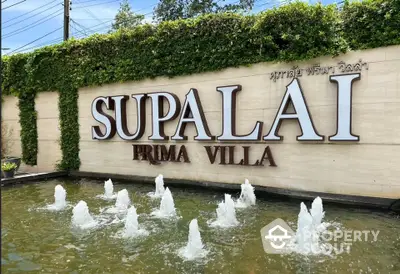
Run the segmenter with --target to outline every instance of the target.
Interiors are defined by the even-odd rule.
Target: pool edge
[[[359,206],[400,212],[400,199],[385,198],[366,196],[350,195],[308,191],[294,190],[272,187],[254,185],[256,193],[264,195],[307,200],[308,201],[312,200],[317,196],[321,197],[324,201],[337,204]],[[76,171],[71,171],[68,175],[69,177],[78,178],[107,179],[148,183],[154,183],[154,178],[146,176],[128,175],[90,172]],[[206,187],[210,189],[234,191],[235,190],[240,191],[240,184],[220,183],[205,181],[196,181],[184,179],[165,178],[165,186],[174,185],[196,187]]]
[[[31,182],[39,180],[44,180],[51,179],[68,176],[70,174],[66,171],[57,171],[55,172],[50,172],[34,173],[18,175],[12,178],[1,178],[1,187],[28,182]]]

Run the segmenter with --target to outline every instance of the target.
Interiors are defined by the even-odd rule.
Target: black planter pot
[[[13,170],[7,171],[2,171],[2,176],[3,174],[4,178],[13,178],[16,170],[14,168]]]

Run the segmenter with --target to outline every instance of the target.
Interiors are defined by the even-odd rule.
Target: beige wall
[[[20,156],[22,152],[21,146],[20,135],[19,113],[18,102],[18,98],[11,96],[5,96],[2,105],[2,120],[3,126],[2,130],[5,130],[6,133],[3,133],[6,139],[5,143],[7,148],[7,154],[10,156]]]
[[[35,107],[37,114],[38,144],[37,166],[29,166],[22,163],[19,171],[24,172],[47,172],[55,170],[55,165],[58,160],[61,160],[61,151],[58,142],[60,135],[59,126],[58,93],[54,92],[42,92],[37,95],[35,101]],[[3,121],[7,128],[11,130],[10,139],[10,149],[8,154],[14,156],[22,156],[20,133],[18,98],[11,96],[6,96],[2,106],[2,115]]]
[[[62,155],[59,143],[60,136],[58,102],[58,92],[45,92],[37,94],[35,101],[35,107],[37,111],[38,145],[38,154],[37,158],[38,164],[38,171],[42,172],[45,171],[51,171],[55,169],[56,162],[61,160]]]
[[[400,46],[390,47],[349,53],[335,58],[324,57],[306,62],[297,62],[289,64],[260,64],[247,68],[233,68],[218,72],[200,74],[170,79],[164,78],[87,88],[82,88],[79,92],[80,153],[81,171],[125,174],[129,175],[156,176],[161,173],[167,178],[177,178],[232,183],[242,183],[247,177],[252,184],[301,190],[380,197],[400,198],[400,114]],[[218,142],[194,142],[193,137],[196,133],[193,125],[188,125],[185,133],[189,137],[188,141],[178,142],[171,141],[167,144],[186,145],[191,163],[165,163],[155,166],[132,160],[132,142],[122,140],[117,135],[110,141],[94,141],[91,136],[91,126],[99,124],[91,116],[91,102],[98,96],[126,95],[162,91],[170,92],[176,94],[182,102],[191,87],[198,90],[208,124],[213,135],[221,135],[221,94],[215,91],[217,86],[240,84],[242,88],[237,97],[237,134],[247,134],[252,130],[257,120],[264,122],[263,135],[268,133],[290,79],[279,79],[275,82],[270,79],[270,72],[278,70],[290,69],[294,65],[305,68],[316,63],[326,66],[332,65],[337,67],[337,62],[355,63],[360,59],[369,63],[369,69],[361,72],[361,80],[353,83],[353,132],[361,137],[359,143],[333,143],[328,141],[327,137],[334,134],[336,130],[337,85],[329,82],[329,75],[301,76],[299,80],[316,128],[319,134],[326,136],[326,140],[321,143],[312,144],[295,141],[300,132],[298,125],[292,121],[284,121],[279,132],[285,139],[278,143],[256,142],[236,143],[237,147],[244,145],[250,145],[251,162],[259,159],[265,146],[269,144],[278,167],[268,167],[223,166],[216,164],[210,164],[203,145],[218,145]],[[57,127],[58,114],[56,93],[43,93],[37,99],[39,139],[39,167],[49,169],[55,161],[60,158],[60,152],[54,142],[60,136]],[[157,144],[146,140],[151,133],[150,114],[151,107],[149,99],[146,106],[147,114],[146,132],[142,139],[134,143]],[[130,100],[127,111],[129,128],[134,131],[136,127],[135,106]],[[168,136],[173,136],[178,120],[165,123],[165,131]],[[5,117],[12,123],[15,111],[10,110]],[[8,111],[13,103],[13,98],[7,98],[5,104]],[[236,157],[238,161],[241,157],[239,151]],[[233,143],[225,142],[219,145],[228,145]]]

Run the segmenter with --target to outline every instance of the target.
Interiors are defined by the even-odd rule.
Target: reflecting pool
[[[169,273],[370,273],[400,273],[400,218],[397,214],[342,207],[324,203],[325,216],[323,220],[332,224],[338,230],[380,230],[376,241],[358,241],[352,243],[349,252],[326,255],[302,255],[295,252],[287,255],[268,254],[264,251],[260,231],[265,226],[277,218],[284,219],[295,232],[301,201],[284,201],[277,199],[257,198],[255,205],[236,208],[237,225],[226,227],[212,226],[212,222],[217,218],[216,210],[224,200],[224,192],[214,192],[202,189],[180,188],[165,183],[173,197],[174,215],[170,218],[159,218],[151,212],[159,211],[162,198],[148,194],[155,191],[155,185],[114,182],[113,191],[109,197],[125,189],[129,195],[130,203],[135,209],[116,210],[116,198],[101,198],[105,192],[104,181],[83,179],[77,180],[61,179],[2,188],[2,197],[1,234],[2,240],[1,267],[2,273]],[[85,201],[84,211],[91,216],[96,224],[87,229],[80,229],[72,225],[73,209],[81,201]],[[194,260],[188,260],[181,256],[182,250],[188,246],[189,223],[191,223],[192,238],[204,247],[203,255]],[[59,184],[66,190],[66,203],[62,210],[49,210],[49,206],[55,202],[55,188]],[[124,237],[126,229],[142,230],[133,237]],[[239,198],[240,191],[229,193],[235,201]],[[309,209],[311,202],[305,202]],[[191,221],[197,218],[197,223]]]

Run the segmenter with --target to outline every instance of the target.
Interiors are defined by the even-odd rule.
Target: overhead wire
[[[71,21],[75,23],[73,24],[75,24],[80,27],[83,31],[88,30],[88,31],[92,31],[90,28],[83,25],[77,22],[73,19],[71,17]]]
[[[9,27],[13,26],[21,22],[23,22],[27,20],[43,13],[61,4],[62,3],[57,3],[57,4],[42,11],[28,17],[14,23],[3,27],[3,29],[5,29]]]
[[[100,22],[101,23],[102,21],[98,18],[89,10],[84,7],[83,8],[83,9],[85,12],[86,13],[91,17],[96,20]],[[78,3],[76,4],[78,4],[82,3],[78,0],[74,0]]]
[[[111,1],[105,2],[94,4],[89,5],[85,6],[79,6],[74,9],[77,9],[84,8],[94,6],[106,4],[111,3],[118,2],[122,0],[113,0]]]
[[[105,21],[99,24],[93,25],[85,28],[95,31],[91,31],[89,35],[92,34],[97,31],[102,30],[106,28],[108,28],[112,26],[112,24],[110,24],[115,18],[112,18],[112,19]],[[153,4],[153,5],[143,8],[134,11],[132,12],[137,13],[139,12],[147,9],[152,8],[158,4]],[[142,15],[145,16],[153,13],[153,11],[152,11],[145,14]],[[107,24],[109,25],[105,26],[98,28],[95,27],[101,26],[99,25],[103,25]],[[95,30],[92,28],[96,28]],[[76,20],[75,23],[77,23]]]
[[[62,14],[63,13],[62,9],[59,10],[41,19],[29,24],[29,25],[23,27],[8,33],[3,36],[2,38],[8,38],[18,34],[26,31],[37,26],[46,22]],[[45,19],[47,20],[42,20]],[[57,13],[58,12],[60,13]],[[55,14],[56,13],[58,14]]]
[[[18,16],[16,16],[8,20],[3,22],[4,25],[6,23],[22,17],[35,11],[40,9],[53,3],[57,1],[60,1],[58,0],[52,0],[54,1],[45,4],[41,6],[30,11]]]
[[[84,30],[86,29],[84,29],[73,20],[71,18],[71,27],[75,29],[76,31],[85,35],[87,35],[86,31]],[[75,26],[75,25],[80,27],[82,30],[81,32],[76,26],[75,28]]]
[[[54,44],[55,43],[61,42],[63,41],[63,37],[59,37],[59,38],[54,39],[44,42],[40,44],[35,45],[21,50],[16,51],[13,53],[18,53],[20,52],[29,50],[39,48],[45,46],[49,46]]]
[[[23,1],[18,2],[6,7],[5,7],[0,10],[4,10],[12,7],[22,3],[27,1],[25,0],[21,0]]]
[[[63,28],[64,27],[60,27],[56,29],[36,39],[16,49],[15,49],[9,53],[7,54],[10,55],[12,53],[16,52],[16,51],[21,49],[41,39],[59,30]]]

